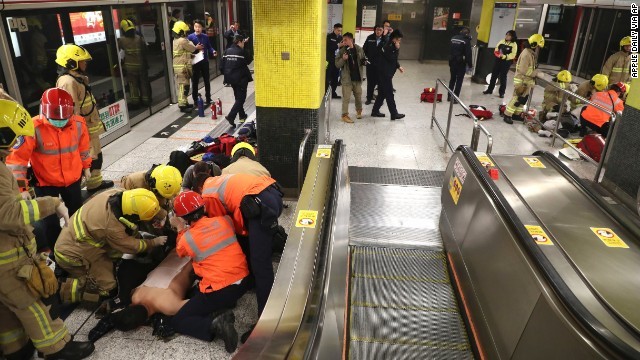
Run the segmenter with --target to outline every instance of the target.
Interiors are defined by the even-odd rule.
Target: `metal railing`
[[[600,105],[582,97],[577,94],[566,89],[561,88],[555,84],[544,79],[536,78],[536,86],[540,81],[545,87],[550,85],[564,93],[562,99],[558,113],[558,118],[553,131],[551,131],[552,135],[551,147],[555,147],[556,139],[559,139],[572,149],[578,153],[580,157],[588,161],[597,167],[595,178],[596,183],[597,182],[602,169],[603,161],[607,152],[609,141],[605,141],[605,146],[601,155],[601,161],[598,163],[570,142],[558,134],[558,130],[560,122],[560,117],[564,114],[568,97],[574,98],[580,101],[581,103],[590,105],[607,114],[611,117],[610,126],[607,135],[608,140],[616,123],[617,114],[614,112]],[[530,91],[526,110],[529,109],[535,86],[533,86]],[[542,122],[534,118],[533,120],[542,126]]]
[[[298,189],[298,196],[301,192],[303,180],[303,168],[304,152],[306,145],[307,142],[311,134],[311,129],[305,129],[305,134],[302,140],[299,148],[298,161],[298,185],[297,183]]]
[[[435,100],[433,104],[431,123],[430,128],[433,128],[434,123],[436,124],[441,134],[444,138],[445,142],[443,147],[445,152],[447,145],[453,153],[454,148],[449,140],[449,135],[453,110],[454,102],[457,102],[463,109],[469,117],[473,120],[474,124],[470,147],[476,152],[479,144],[479,138],[480,132],[484,133],[487,138],[487,144],[486,153],[490,155],[493,145],[493,137],[482,124],[480,124],[478,119],[464,103],[457,97],[453,91],[446,86],[442,80],[437,79],[435,90]],[[440,84],[442,85],[452,99],[449,105],[449,109],[446,130],[443,130],[435,115],[436,114],[436,110],[438,91]]]
[[[323,123],[319,126],[318,139],[318,144],[329,144],[330,140],[330,128],[331,106],[331,102],[332,90],[329,86],[323,98],[324,106],[324,116]]]

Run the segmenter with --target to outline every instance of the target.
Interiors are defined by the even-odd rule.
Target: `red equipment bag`
[[[480,120],[485,120],[490,119],[493,117],[493,113],[483,106],[477,105],[469,105],[469,108],[472,113]]]
[[[233,147],[237,144],[237,140],[234,136],[224,133],[218,138],[220,147],[220,153],[224,154],[227,156],[231,156],[231,154]]]
[[[600,162],[603,149],[605,145],[605,141],[601,134],[594,133],[592,134],[587,134],[577,145],[577,147],[594,160]]]
[[[428,102],[432,103],[434,102],[436,98],[435,89],[433,88],[424,88],[423,93],[421,93],[420,97],[420,101],[423,102]],[[442,101],[442,94],[437,94],[437,101],[440,102]]]

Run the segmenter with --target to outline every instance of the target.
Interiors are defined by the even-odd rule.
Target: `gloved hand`
[[[169,221],[171,226],[175,228],[179,232],[183,230],[186,226],[186,222],[183,218],[176,216],[172,216]]]
[[[32,199],[30,194],[28,193],[30,192],[25,191],[23,192],[21,192],[20,195],[23,200],[30,200]]]
[[[88,167],[87,169],[83,169],[83,175],[86,181],[87,180],[91,177],[91,171]]]
[[[59,218],[64,219],[64,227],[68,226],[69,220],[69,214],[68,209],[65,205],[64,203],[59,203],[61,204],[57,206],[55,210],[58,217]]]
[[[31,275],[27,281],[27,284],[31,292],[35,295],[43,298],[47,298],[57,292],[58,288],[58,282],[53,271],[47,265],[45,260],[41,257],[36,257],[34,260],[34,265],[31,272]]]
[[[167,240],[167,236],[160,236],[150,240],[153,247],[156,247],[161,246],[165,244]]]
[[[539,71],[538,71],[536,75],[536,77],[540,79],[544,79],[545,78],[545,74],[543,72]]]
[[[575,92],[577,91],[578,87],[576,84],[570,84],[569,89],[570,91]]]
[[[571,107],[572,104],[570,100],[566,100],[565,105],[565,111],[570,111]]]

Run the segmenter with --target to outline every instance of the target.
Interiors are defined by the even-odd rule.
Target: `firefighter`
[[[6,160],[7,165],[12,171],[16,179],[26,181],[29,162],[35,177],[35,193],[38,197],[49,196],[56,197],[60,196],[72,215],[82,205],[81,186],[81,178],[89,179],[92,160],[90,154],[90,140],[84,118],[74,114],[74,104],[71,95],[63,89],[53,88],[45,91],[41,99],[40,114],[33,118],[35,130],[35,136],[23,136],[13,148],[11,153]],[[57,238],[61,230],[59,222],[53,216],[43,219],[48,248],[53,249]]]
[[[596,74],[590,79],[592,80],[587,80],[582,83],[577,87],[576,94],[586,99],[590,99],[593,93],[597,92],[596,86],[601,89],[607,88],[608,84],[608,79],[606,75],[600,74]],[[578,105],[582,103],[580,100],[576,99],[574,104]]]
[[[171,210],[171,202],[175,196],[179,193],[181,189],[182,177],[178,169],[169,165],[155,165],[147,171],[142,171],[123,176],[121,179],[121,187],[128,190],[132,190],[138,188],[143,188],[152,191],[156,196],[160,206],[166,210]]]
[[[170,322],[177,332],[210,342],[216,337],[222,338],[225,344],[225,348],[230,354],[237,348],[238,336],[234,327],[235,317],[230,309],[235,307],[237,301],[245,292],[245,285],[243,281],[249,274],[246,258],[236,238],[232,219],[228,216],[207,217],[203,198],[195,192],[187,191],[180,194],[174,201],[176,218],[171,218],[180,234],[175,248],[179,257],[191,257],[195,274],[200,278],[199,289],[192,298],[185,303]]]
[[[516,73],[514,77],[514,93],[506,108],[504,115],[504,121],[509,124],[513,124],[513,120],[521,121],[525,120],[521,115],[524,106],[527,102],[531,88],[535,85],[535,77],[543,78],[544,74],[536,69],[537,65],[537,60],[536,49],[544,47],[545,40],[543,36],[539,34],[534,34],[529,37],[524,49],[518,59],[516,67]]]
[[[558,112],[564,93],[552,85],[549,85],[545,88],[543,101],[541,105],[542,109],[539,114],[539,119],[543,124],[547,119],[547,114],[550,112]],[[553,79],[553,84],[562,89],[572,90],[570,87],[572,79],[572,76],[570,72],[566,70],[561,70]],[[565,109],[566,113],[574,108],[574,103],[567,99],[568,105]]]
[[[256,160],[255,149],[249,143],[243,142],[238,142],[233,148],[231,152],[231,164],[226,167],[222,170],[222,174],[251,174],[257,176],[265,176],[270,177],[271,175],[265,167]]]
[[[173,44],[173,68],[177,87],[176,91],[178,96],[178,104],[181,111],[187,113],[193,111],[193,104],[188,104],[188,98],[192,74],[192,59],[194,51],[204,49],[202,44],[195,45],[187,39],[187,34],[191,28],[183,21],[176,21],[172,29],[174,39]]]
[[[630,79],[630,62],[631,40],[631,36],[626,36],[620,40],[620,51],[617,52],[609,57],[605,63],[602,70],[602,74],[608,77],[610,84],[615,84],[619,82],[627,83]]]
[[[58,48],[56,55],[56,62],[59,66],[59,75],[56,86],[65,90],[71,94],[74,102],[74,114],[84,117],[86,122],[90,138],[91,154],[92,159],[91,172],[91,177],[86,181],[87,191],[92,192],[113,187],[113,181],[103,179],[101,172],[103,160],[99,135],[105,132],[105,127],[100,119],[96,102],[89,85],[89,80],[86,74],[87,64],[92,58],[88,51],[80,46],[72,44],[65,44]]]
[[[591,105],[587,105],[583,109],[580,114],[581,130],[579,135],[585,136],[589,129],[601,135],[606,138],[608,134],[610,122],[610,115]],[[593,94],[590,100],[606,109],[612,109],[616,112],[618,116],[621,115],[624,109],[624,104],[620,97],[626,90],[624,83],[617,83],[610,86],[608,90],[605,88],[596,87],[597,92]]]
[[[161,236],[150,239],[137,239],[137,227],[140,223],[154,221],[160,210],[159,203],[151,191],[144,189],[127,190],[111,189],[95,196],[83,205],[71,218],[71,225],[62,230],[55,247],[56,263],[70,274],[69,278],[61,280],[60,297],[64,303],[73,303],[83,300],[95,302],[115,295],[116,284],[113,262],[121,258],[123,253],[134,254],[143,253],[166,242],[167,236]]]
[[[55,294],[58,286],[55,276],[42,257],[37,255],[31,225],[40,219],[54,214],[68,222],[68,211],[63,203],[57,198],[46,196],[32,200],[21,198],[17,183],[11,172],[4,164],[4,160],[19,137],[34,136],[34,126],[30,115],[23,107],[12,101],[0,99],[0,171],[0,269],[0,352],[8,360],[32,359],[34,352],[34,348],[43,353],[46,359],[81,359],[90,355],[95,348],[91,343],[73,341],[63,321],[59,318],[51,318],[50,307],[41,300]]]
[[[118,45],[121,50],[124,50],[125,55],[123,63],[123,69],[129,88],[129,94],[128,103],[132,108],[136,108],[141,104],[149,107],[151,98],[151,89],[148,77],[148,71],[147,50],[145,42],[140,35],[136,34],[135,24],[131,20],[125,19],[120,22],[121,30],[123,34],[118,40]]]

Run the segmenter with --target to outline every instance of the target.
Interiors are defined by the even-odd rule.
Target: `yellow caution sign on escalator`
[[[550,239],[549,237],[540,226],[532,225],[525,225],[526,228],[532,237],[536,244],[541,245],[553,245],[553,243]]]
[[[536,157],[523,157],[524,161],[531,167],[534,168],[546,168],[546,166]]]
[[[622,248],[628,248],[630,247],[609,228],[603,228],[589,227],[594,233],[607,247]]]

